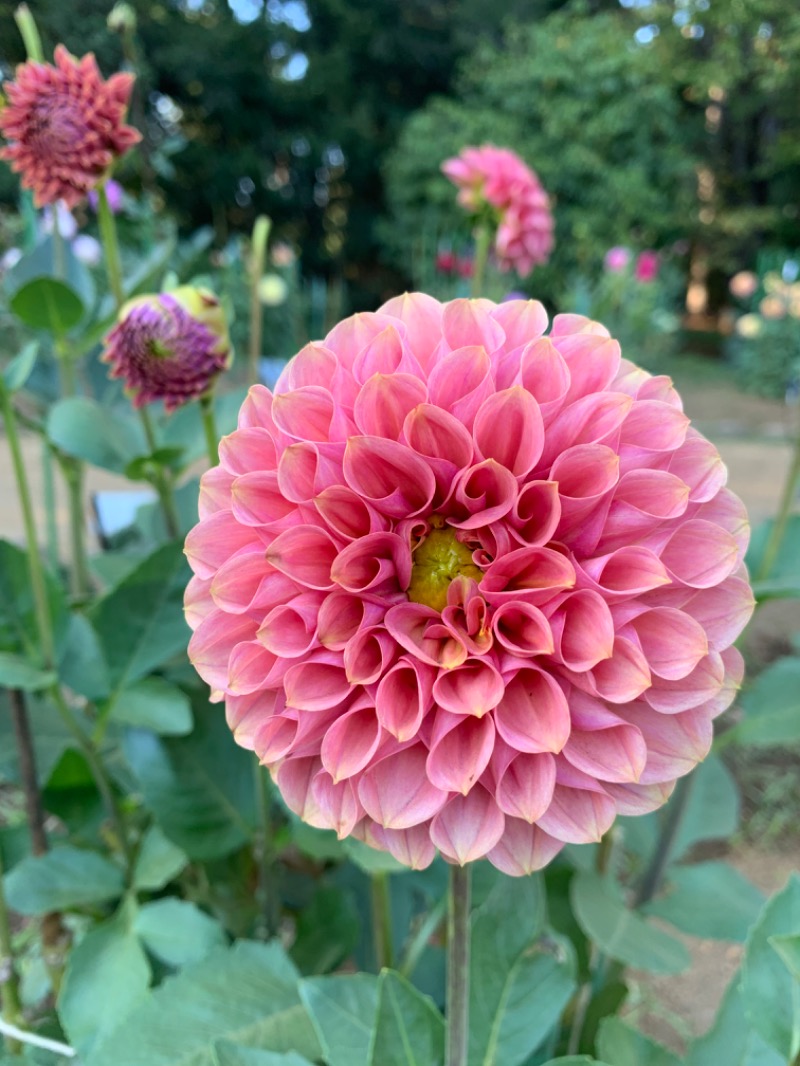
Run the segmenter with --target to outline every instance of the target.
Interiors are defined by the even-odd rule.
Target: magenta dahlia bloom
[[[464,148],[458,156],[448,160],[442,166],[442,171],[459,189],[458,202],[476,218],[489,221],[497,227],[494,250],[498,268],[504,271],[515,269],[520,276],[527,276],[536,265],[546,262],[552,249],[554,224],[548,197],[534,172],[511,150],[488,145]]]
[[[107,336],[101,359],[111,365],[110,377],[123,379],[135,408],[162,399],[168,412],[207,393],[218,374],[230,365],[231,349],[225,318],[218,299],[207,290],[184,286],[170,292],[135,298],[122,307],[117,324]]]
[[[191,661],[225,707],[233,735],[268,767],[289,807],[308,823],[360,838],[415,868],[430,864],[437,849],[452,863],[487,857],[499,869],[518,876],[545,865],[565,843],[597,841],[622,814],[651,812],[710,749],[713,719],[729,705],[742,678],[742,658],[732,645],[754,608],[743,560],[749,529],[743,503],[725,487],[726,471],[714,446],[690,426],[668,377],[654,377],[621,358],[619,346],[599,324],[577,315],[558,315],[546,336],[546,312],[537,301],[456,300],[444,305],[423,294],[392,298],[379,312],[355,315],[294,356],[271,391],[255,385],[241,409],[238,429],[220,443],[220,464],[202,478],[199,523],[187,537],[186,552],[195,573],[186,592]]]
[[[135,77],[129,73],[118,73],[104,82],[91,52],[78,61],[60,44],[55,51],[55,65],[28,61],[17,68],[16,79],[5,88],[8,103],[0,112],[0,131],[10,143],[0,153],[21,176],[23,186],[33,190],[37,206],[55,203],[59,198],[72,208],[104,179],[113,162],[141,139],[140,132],[123,123]]]

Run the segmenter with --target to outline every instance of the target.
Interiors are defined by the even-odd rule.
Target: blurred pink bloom
[[[732,295],[738,299],[746,300],[753,296],[757,290],[759,282],[757,277],[752,271],[740,271],[731,278],[729,285],[729,289]]]
[[[224,315],[218,299],[207,290],[184,286],[170,292],[134,298],[122,308],[117,324],[105,339],[105,347],[101,359],[111,365],[110,377],[123,379],[136,408],[161,399],[170,411],[207,393],[217,377],[230,363],[231,351]]]
[[[669,378],[652,376],[623,359],[604,327],[579,315],[558,315],[551,325],[537,301],[456,300],[444,305],[424,294],[407,294],[337,325],[321,343],[310,343],[286,366],[274,391],[254,385],[240,412],[238,429],[220,444],[220,463],[201,479],[200,522],[187,537],[186,552],[194,572],[185,597],[192,663],[221,702],[238,743],[257,752],[292,811],[311,824],[355,836],[415,867],[425,867],[439,850],[450,863],[485,858],[510,875],[522,875],[548,863],[566,842],[598,841],[618,815],[651,812],[710,749],[713,719],[729,706],[742,679],[743,661],[733,645],[755,605],[743,561],[750,529],[742,502],[725,487],[726,470],[714,446],[691,427]]]
[[[451,274],[455,272],[456,266],[456,257],[454,253],[450,251],[441,251],[437,253],[435,261],[435,267],[438,272],[444,274]]]
[[[634,275],[637,281],[645,283],[649,283],[655,280],[659,274],[660,261],[658,253],[652,250],[645,250],[640,253],[637,258],[634,270]]]
[[[121,184],[112,179],[106,182],[106,194],[110,211],[114,214],[118,214],[122,209],[124,202],[124,190]],[[99,200],[97,190],[93,189],[88,194],[88,201],[93,210],[97,213]]]
[[[139,132],[123,123],[135,77],[127,73],[114,74],[107,82],[101,78],[93,53],[76,60],[61,44],[55,49],[55,65],[30,61],[17,67],[15,80],[5,88],[8,104],[0,112],[0,131],[10,143],[0,153],[22,177],[22,186],[33,190],[36,206],[42,206],[62,199],[68,207],[73,207],[104,179],[113,162],[141,139]]]
[[[474,274],[474,260],[468,256],[458,256],[455,261],[455,270],[461,278],[472,278]]]
[[[491,209],[497,229],[494,250],[499,268],[504,271],[515,269],[520,276],[528,275],[535,266],[546,262],[553,247],[553,220],[548,197],[534,172],[511,150],[488,145],[464,148],[458,156],[448,160],[442,166],[443,173],[459,188],[458,202],[473,215],[481,215],[487,206]]]
[[[604,258],[604,263],[606,270],[612,273],[621,273],[626,269],[631,260],[631,253],[628,248],[621,246],[616,246],[609,249]]]

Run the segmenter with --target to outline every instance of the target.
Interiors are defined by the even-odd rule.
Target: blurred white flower
[[[58,201],[55,208],[55,215],[57,219],[59,233],[65,240],[72,240],[77,233],[78,227],[72,214],[62,201]],[[44,208],[42,216],[41,225],[43,232],[49,234],[53,233],[53,209],[49,206]]]
[[[748,314],[741,317],[737,320],[735,328],[737,333],[741,336],[745,338],[751,339],[759,336],[762,330],[762,320],[757,314]]]
[[[5,271],[10,270],[19,262],[22,257],[23,253],[21,249],[16,247],[10,247],[0,258],[0,270]]]
[[[91,267],[95,267],[100,263],[102,256],[102,248],[99,242],[92,235],[81,234],[76,237],[72,243],[72,249],[77,259],[86,265]]]
[[[268,274],[263,276],[259,284],[259,297],[262,304],[268,307],[276,307],[284,303],[288,295],[288,286],[285,280],[277,274]]]

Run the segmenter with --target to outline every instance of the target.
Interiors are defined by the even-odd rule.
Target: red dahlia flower
[[[546,864],[566,842],[597,841],[619,814],[651,812],[710,749],[713,719],[730,704],[742,676],[742,659],[732,645],[754,609],[743,561],[748,519],[714,446],[690,426],[668,377],[654,377],[625,360],[603,326],[577,315],[560,315],[546,336],[547,316],[537,301],[457,300],[444,305],[423,294],[393,298],[378,313],[357,315],[336,326],[323,343],[310,343],[285,367],[274,392],[254,386],[240,412],[239,428],[220,444],[220,464],[202,478],[199,522],[185,543],[194,576],[185,595],[193,664],[225,707],[235,738],[268,766],[289,807],[310,824],[357,836],[414,867],[425,867],[438,851],[461,864],[485,856],[500,870],[519,875]]]
[[[55,65],[29,61],[17,67],[16,79],[5,89],[9,101],[0,113],[0,131],[10,143],[0,153],[22,177],[23,186],[33,190],[37,207],[62,199],[69,207],[75,206],[105,178],[112,163],[141,139],[140,132],[123,123],[135,77],[127,73],[114,74],[107,82],[101,78],[93,53],[76,59],[60,44],[55,51]]]
[[[491,222],[497,227],[494,250],[499,268],[504,271],[515,269],[520,276],[528,275],[535,266],[546,262],[552,249],[554,224],[548,197],[535,173],[512,150],[486,145],[464,148],[459,156],[448,160],[442,166],[442,171],[459,189],[458,202],[479,219],[489,212]]]

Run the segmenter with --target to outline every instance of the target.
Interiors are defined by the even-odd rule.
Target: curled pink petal
[[[485,856],[500,841],[505,823],[504,816],[487,790],[479,784],[466,795],[455,795],[433,819],[430,832],[432,841],[446,859],[462,866]]]
[[[344,462],[344,475],[349,486],[382,513],[392,518],[409,517],[423,511],[431,502],[435,488],[435,480],[431,469],[410,449],[396,442],[379,437],[353,437],[348,441]]]
[[[424,717],[433,705],[432,687],[437,674],[435,669],[409,656],[402,656],[384,675],[377,688],[375,699],[377,717],[383,727],[399,741],[404,742],[413,738],[418,733]]]
[[[493,713],[495,724],[500,735],[511,747],[522,752],[538,753],[543,752],[560,752],[568,739],[571,727],[569,705],[561,687],[551,676],[538,669],[528,667],[519,670],[507,685],[503,698]]]
[[[457,792],[466,795],[476,783],[489,763],[494,746],[495,728],[490,716],[458,715],[446,714],[437,714],[432,734],[426,768],[427,777],[435,786],[446,792]]]
[[[480,658],[469,658],[461,665],[441,671],[433,687],[433,696],[439,706],[455,714],[482,717],[489,711],[496,707],[504,693],[504,685],[502,677],[489,660]]]
[[[531,825],[520,819],[506,816],[503,833],[497,844],[487,854],[490,862],[508,876],[526,876],[548,865],[564,846],[564,842],[549,835],[537,825]]]
[[[382,826],[389,829],[407,829],[431,818],[447,803],[447,793],[435,787],[428,779],[425,769],[427,751],[420,743],[379,760],[363,773],[358,789],[359,799],[367,813]]]

